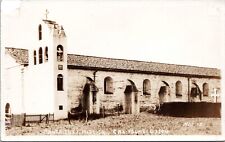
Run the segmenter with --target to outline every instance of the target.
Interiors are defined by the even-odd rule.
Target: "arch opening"
[[[49,61],[48,60],[48,47],[46,45],[45,50],[45,62]]]
[[[42,48],[40,46],[39,51],[39,64],[42,64],[43,62],[42,53],[43,55]]]
[[[124,92],[125,96],[125,100],[124,104],[125,103],[124,107],[125,109],[124,108],[125,113],[130,114],[136,114],[140,112],[139,103],[138,90],[134,82],[133,81],[128,79],[128,81]]]
[[[62,74],[58,74],[57,79],[57,90],[59,91],[63,91],[63,75]]]
[[[161,104],[165,102],[168,102],[170,97],[170,89],[169,85],[166,81],[162,81],[163,85],[161,85],[158,93],[159,97],[159,103]]]
[[[84,85],[83,92],[83,100],[82,102],[83,106],[82,104],[83,111],[87,111],[89,113],[98,113],[96,114],[100,113],[100,109],[97,93],[99,90],[92,79],[90,77],[86,77],[86,84]]]
[[[192,103],[193,102],[200,100],[201,102],[202,98],[202,94],[201,96],[202,93],[198,85],[196,84],[198,83],[193,82],[195,83],[192,83],[191,91],[190,95]]]
[[[39,24],[38,29],[38,39],[41,40],[42,40],[42,28],[41,24]]]
[[[63,54],[64,50],[63,52],[63,46],[62,45],[58,45],[57,48],[57,61],[59,62],[63,61]]]
[[[38,64],[37,63],[37,57],[36,53],[37,54],[35,49],[33,53],[34,59],[34,65]]]

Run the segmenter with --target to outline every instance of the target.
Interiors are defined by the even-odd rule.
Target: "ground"
[[[141,113],[138,115],[122,114],[119,116],[109,116],[105,118],[102,118],[94,120],[90,120],[86,123],[85,120],[72,120],[70,125],[68,120],[63,120],[52,122],[46,124],[43,122],[39,124],[37,123],[33,123],[27,126],[17,127],[13,127],[7,130],[6,131],[6,135],[82,135],[86,134],[91,135],[122,135],[126,134],[131,135],[221,135],[221,118],[188,118],[176,117],[160,116],[155,114],[145,113]]]

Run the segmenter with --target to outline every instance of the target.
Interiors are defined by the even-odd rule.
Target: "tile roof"
[[[160,74],[171,75],[175,75],[179,76],[180,75],[184,76],[209,77],[213,77],[220,78],[220,70],[215,68],[211,68],[201,67],[182,65],[168,64],[152,62],[140,61],[131,60],[119,59],[105,58],[101,57],[87,56],[71,54],[68,54],[68,64],[69,68],[73,68],[73,66],[76,68],[99,69],[111,71],[125,71],[130,72],[145,73]]]
[[[5,53],[8,54],[15,59],[16,62],[20,64],[24,64],[28,65],[29,61],[28,60],[28,54],[29,56],[28,51],[27,49],[23,49],[8,47],[5,48]]]
[[[131,60],[119,59],[108,58],[89,56],[80,55],[72,54],[68,54],[68,60],[67,58],[68,68],[92,69],[95,70],[117,71],[125,72],[144,73],[156,74],[171,75],[181,76],[202,77],[209,77],[220,78],[220,70],[215,68],[211,68],[201,67],[182,65],[168,64],[152,62],[140,61]],[[11,48],[7,47],[5,51],[7,53],[13,57],[16,61],[17,63],[24,64],[28,64],[28,50],[26,49]]]

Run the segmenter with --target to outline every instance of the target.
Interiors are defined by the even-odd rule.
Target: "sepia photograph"
[[[225,140],[224,106],[225,99],[223,95],[225,85],[223,80],[225,65],[224,61],[225,53],[225,0],[208,1],[200,0],[72,0],[55,0],[51,1],[37,0],[2,0],[1,5],[1,141],[36,141],[46,141],[50,140],[63,141],[68,140],[72,141],[93,140],[149,140]]]

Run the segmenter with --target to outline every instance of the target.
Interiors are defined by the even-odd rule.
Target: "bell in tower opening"
[[[57,48],[57,61],[63,61],[63,46],[62,45],[58,45]]]

